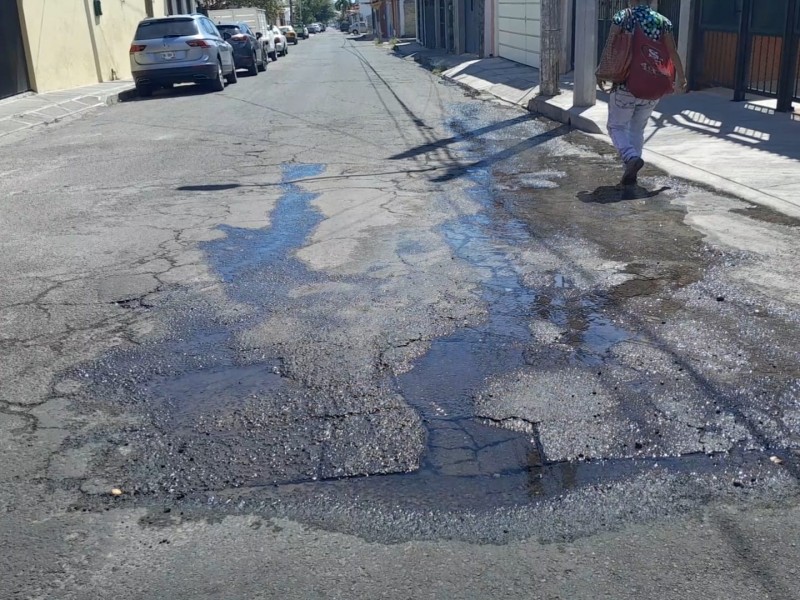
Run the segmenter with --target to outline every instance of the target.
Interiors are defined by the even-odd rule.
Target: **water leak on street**
[[[560,182],[577,159],[561,158],[557,168],[547,168],[548,156],[535,156],[542,165],[494,165],[490,159],[447,169],[480,210],[445,223],[439,231],[455,257],[482,275],[478,294],[486,312],[482,320],[431,341],[428,350],[400,375],[383,373],[371,393],[377,409],[364,405],[357,388],[327,389],[307,384],[290,372],[278,346],[245,350],[237,338],[277,311],[308,309],[292,292],[300,286],[329,284],[334,278],[309,268],[295,256],[324,218],[312,204],[317,195],[305,190],[302,181],[320,176],[327,168],[320,164],[284,164],[279,196],[268,227],[255,229],[221,226],[224,237],[199,244],[229,298],[248,309],[233,319],[200,310],[176,323],[174,336],[141,350],[112,354],[80,375],[94,382],[90,396],[135,405],[155,421],[159,433],[147,439],[149,455],[132,459],[110,456],[105,471],[127,472],[142,494],[169,494],[178,498],[233,493],[244,488],[285,498],[323,495],[426,510],[434,507],[460,510],[522,505],[586,486],[604,485],[658,470],[687,473],[712,473],[721,468],[739,468],[763,460],[737,445],[730,453],[692,451],[681,456],[651,455],[561,458],[549,457],[537,420],[513,413],[498,419],[478,410],[476,399],[491,382],[544,363],[603,372],[619,343],[647,341],[609,316],[615,296],[579,286],[568,269],[554,268],[536,284],[527,283],[514,250],[525,249],[538,235],[531,223],[501,199],[533,192],[559,198],[565,193]],[[543,348],[531,325],[537,319],[559,334],[560,351]],[[419,423],[386,399],[395,394],[414,409],[424,427],[425,445],[415,439]],[[371,280],[337,275],[335,282],[368,287]],[[621,409],[631,420],[646,419],[638,407]],[[620,298],[639,289],[627,284],[615,291]],[[620,199],[609,189],[585,196]],[[643,209],[641,203],[618,209],[621,215]],[[513,163],[513,153],[502,149],[498,155]],[[477,147],[470,154],[486,155],[486,148]],[[687,281],[695,276],[689,270],[680,272]],[[644,282],[657,290],[653,278]],[[563,210],[576,210],[574,202]]]

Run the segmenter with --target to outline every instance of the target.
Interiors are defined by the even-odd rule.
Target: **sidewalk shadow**
[[[800,160],[800,145],[796,142],[800,133],[800,115],[779,113],[768,106],[757,103],[767,98],[735,102],[713,91],[696,91],[684,95],[664,97],[655,109],[661,116],[650,120],[657,131],[669,127],[687,130],[693,133],[723,140],[795,160]]]
[[[525,92],[539,85],[539,72],[535,68],[516,63],[499,57],[484,58],[478,60],[478,56],[466,55],[460,55],[464,62],[474,61],[451,75],[454,76],[471,76],[494,85],[501,84]]]
[[[617,185],[613,186],[600,186],[591,192],[587,191],[578,192],[577,196],[580,201],[584,203],[609,204],[615,203],[623,201],[645,199],[656,197],[663,192],[672,189],[667,185],[655,190],[649,190],[637,184],[628,186]]]

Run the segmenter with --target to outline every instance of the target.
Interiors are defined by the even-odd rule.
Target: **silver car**
[[[222,91],[226,82],[235,84],[237,79],[232,47],[220,34],[213,22],[206,17],[198,14],[145,19],[139,23],[130,50],[130,64],[137,91],[140,96],[149,96],[158,87],[168,88],[177,83],[195,82],[206,85],[213,91]]]

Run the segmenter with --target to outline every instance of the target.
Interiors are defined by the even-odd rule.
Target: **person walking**
[[[638,0],[628,0],[629,8],[620,11],[614,15],[609,37],[628,34],[632,36],[630,70],[626,81],[612,85],[608,106],[609,112],[607,126],[610,137],[622,160],[624,169],[621,184],[632,185],[636,183],[638,174],[645,164],[642,155],[644,143],[644,131],[651,115],[661,96],[667,93],[686,93],[687,85],[683,65],[677,52],[671,21],[651,7],[649,2]],[[598,79],[598,83],[602,89],[603,82]]]

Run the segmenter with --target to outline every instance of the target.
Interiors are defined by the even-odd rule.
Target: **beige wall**
[[[146,0],[102,0],[102,16],[94,17],[93,0],[18,0],[23,31],[27,47],[32,87],[39,92],[63,89],[118,79],[130,79],[128,51],[137,23],[146,16]],[[165,15],[165,0],[152,0],[155,16]]]
[[[99,61],[100,72],[103,81],[109,81],[115,79],[129,79],[131,76],[129,58],[129,50],[138,22],[147,17],[144,0],[102,0],[103,16],[98,19],[92,17],[95,24],[95,37]],[[165,15],[164,0],[153,1],[155,15]],[[87,0],[90,5],[92,0]]]

